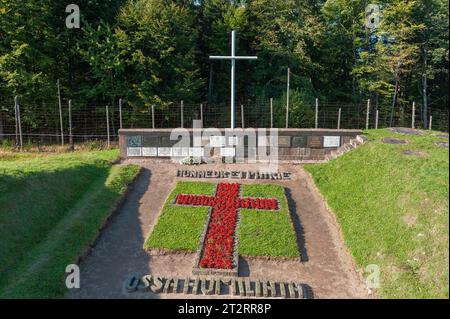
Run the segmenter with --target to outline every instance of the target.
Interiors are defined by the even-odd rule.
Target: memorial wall
[[[119,134],[120,153],[121,159],[134,158],[140,159],[149,158],[177,158],[182,159],[190,156],[199,157],[216,162],[221,160],[228,163],[238,162],[246,162],[250,159],[258,161],[266,161],[276,153],[279,161],[300,162],[322,161],[337,153],[341,153],[345,149],[355,147],[355,142],[362,133],[360,130],[308,129],[279,129],[272,131],[268,130],[238,129],[233,130],[217,129],[179,129],[175,131],[171,129],[120,129]]]

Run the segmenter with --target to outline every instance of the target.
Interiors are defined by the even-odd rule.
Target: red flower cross
[[[215,196],[187,194],[178,194],[174,203],[181,205],[200,206],[208,206],[213,208],[211,213],[210,222],[208,226],[203,255],[200,260],[200,267],[204,268],[225,269],[233,269],[233,256],[238,209],[241,208],[246,208],[262,210],[278,210],[278,203],[277,199],[255,198],[239,198],[240,183],[219,183],[216,192]]]

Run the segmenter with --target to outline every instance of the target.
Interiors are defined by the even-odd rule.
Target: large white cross
[[[210,59],[214,59],[231,60],[231,128],[234,129],[235,127],[235,68],[236,60],[255,60],[258,58],[255,56],[236,56],[235,53],[235,32],[233,29],[232,33],[231,46],[231,56],[210,56]]]

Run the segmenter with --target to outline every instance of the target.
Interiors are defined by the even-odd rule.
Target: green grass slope
[[[53,154],[45,156],[14,156],[0,157],[0,298],[38,298],[61,297],[65,290],[65,267],[76,259],[96,237],[98,230],[109,215],[128,185],[140,170],[135,166],[112,165],[111,161],[118,157],[118,151],[107,151],[79,152],[65,154]]]
[[[316,184],[334,212],[342,229],[345,242],[357,263],[364,270],[370,263],[380,266],[381,275],[380,288],[376,291],[380,297],[391,298],[448,298],[449,272],[449,150],[435,146],[434,141],[444,139],[433,136],[436,132],[425,132],[425,136],[410,136],[396,134],[383,130],[370,130],[366,132],[369,139],[367,143],[335,160],[325,164],[304,166],[314,178]],[[380,141],[387,136],[408,140],[410,144],[402,145],[385,144]],[[421,151],[423,156],[409,156],[402,153],[406,150]]]

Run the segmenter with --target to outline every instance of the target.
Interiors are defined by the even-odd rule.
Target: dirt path
[[[90,254],[81,263],[81,288],[68,293],[67,298],[188,298],[194,296],[179,294],[129,294],[123,288],[125,280],[134,273],[179,277],[191,275],[195,254],[175,254],[152,256],[143,250],[143,243],[154,225],[166,198],[177,182],[176,171],[180,166],[167,162],[143,161],[138,163],[144,167],[144,171],[135,183],[122,207],[104,231]],[[321,197],[307,173],[300,166],[282,165],[282,170],[292,172],[292,180],[275,182],[285,187],[294,224],[296,229],[302,260],[282,261],[247,258],[240,258],[239,275],[253,279],[302,282],[310,286],[314,294],[314,298],[364,298],[368,297],[361,275],[356,271],[352,260],[344,246],[333,216],[327,209]],[[259,167],[249,164],[205,165],[197,169],[238,170],[248,170],[257,171]],[[244,180],[245,183],[256,182],[252,180]]]

